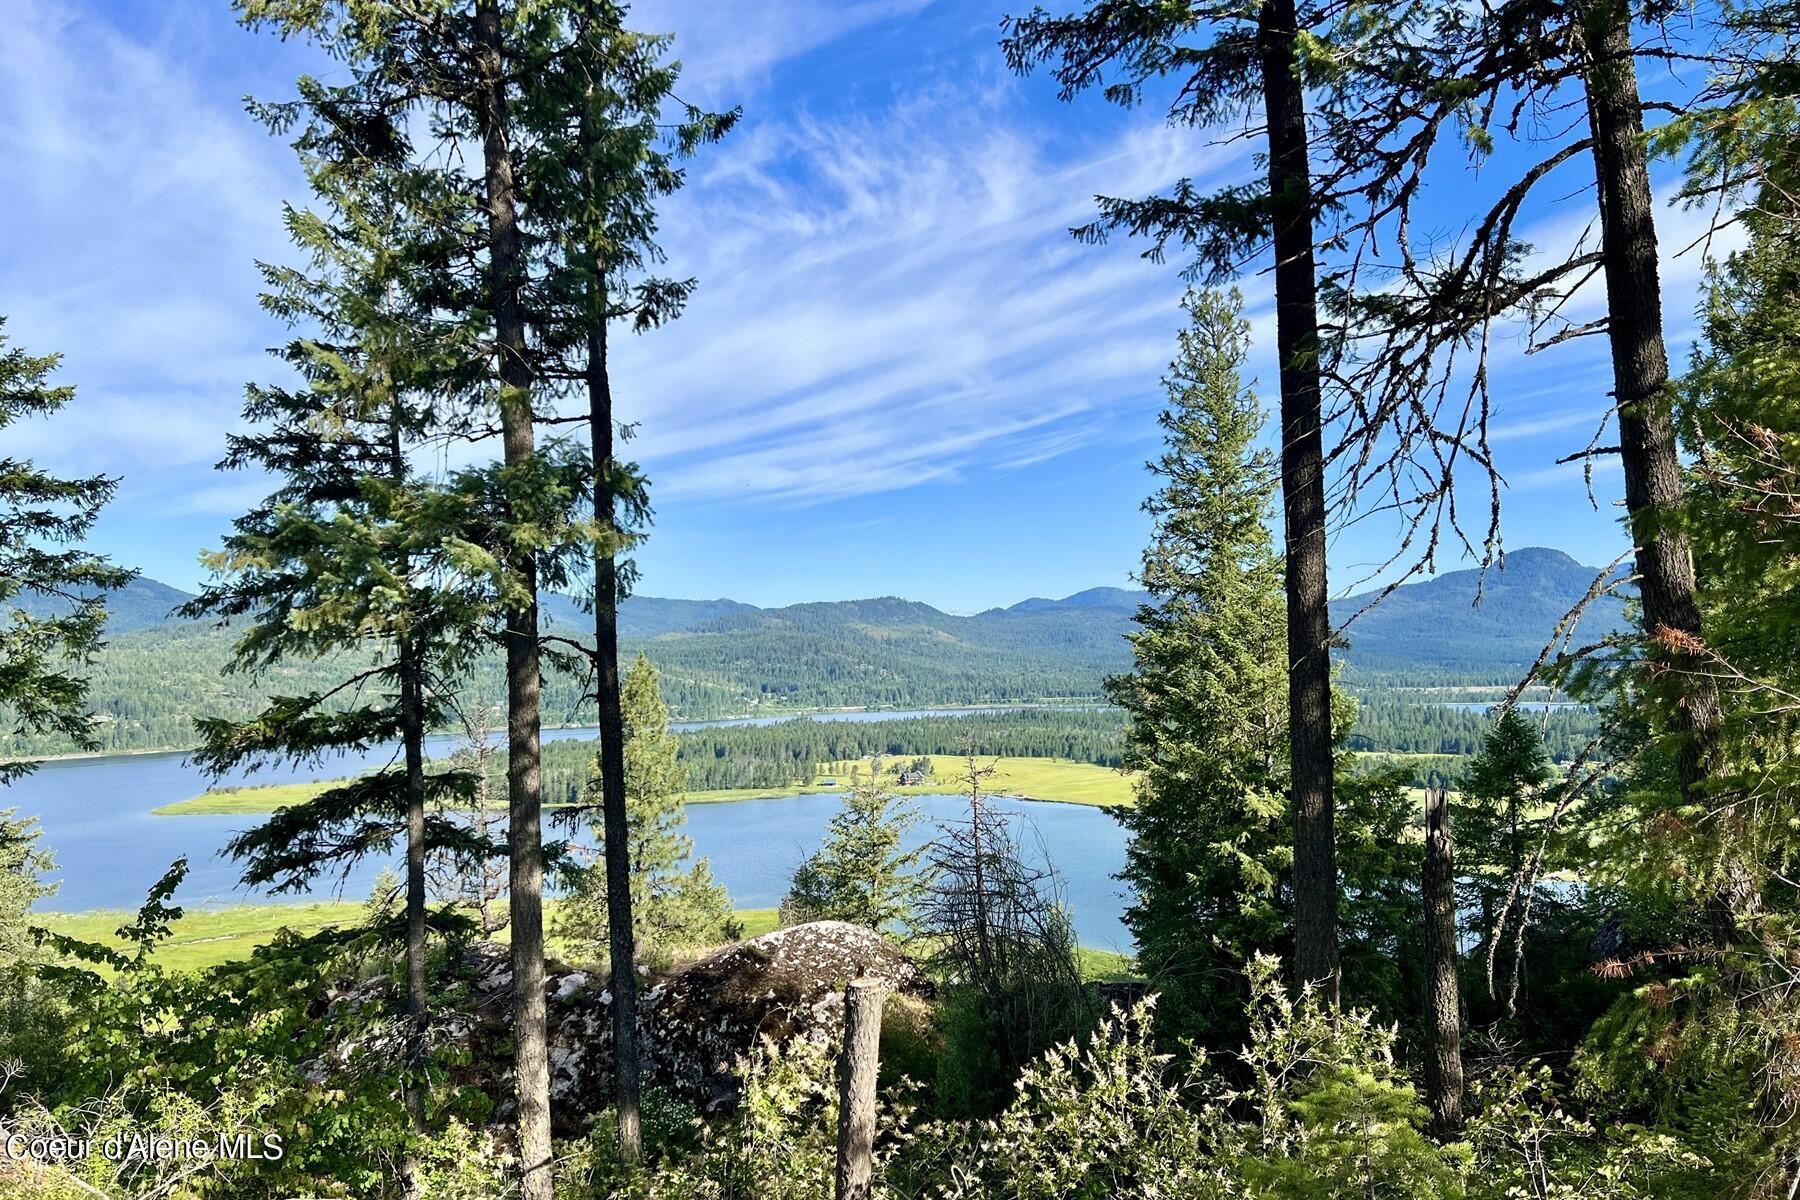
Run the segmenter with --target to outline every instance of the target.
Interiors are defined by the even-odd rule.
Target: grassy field
[[[213,790],[191,799],[162,806],[153,810],[153,815],[182,815],[253,814],[266,813],[310,800],[344,780],[329,780],[277,784]]]
[[[245,905],[214,909],[189,910],[173,927],[171,937],[157,948],[156,961],[167,969],[181,971],[199,970],[248,957],[253,949],[270,941],[282,928],[306,935],[336,925],[354,924],[364,917],[367,905],[357,900],[312,903]],[[115,932],[136,915],[122,911],[97,910],[78,913],[37,913],[31,918],[51,932],[125,949]],[[736,915],[744,925],[746,938],[773,931],[779,923],[776,908],[740,910]],[[546,901],[546,922],[554,927],[556,900]],[[561,949],[552,937],[550,947],[553,954]]]
[[[983,781],[984,791],[1033,800],[1109,807],[1133,803],[1132,778],[1111,768],[1063,759],[1021,758],[979,759],[983,766],[993,765],[997,772]],[[157,815],[256,814],[307,801],[331,786],[332,782],[282,784],[214,791],[153,810]],[[849,785],[852,765],[864,776],[870,771],[870,762],[824,764],[818,778],[835,778],[835,786],[793,784],[785,788],[740,789],[690,792],[686,797],[689,803],[718,803],[839,791]],[[966,768],[962,759],[950,756],[934,756],[932,780],[922,785],[897,790],[912,794],[938,794],[959,789],[954,777]]]
[[[366,911],[362,902],[342,901],[295,904],[244,905],[218,909],[191,910],[173,926],[171,937],[159,946],[155,959],[167,969],[183,971],[197,970],[248,957],[253,949],[268,942],[280,930],[287,927],[304,934],[360,920]],[[53,932],[87,941],[125,948],[115,931],[136,917],[132,912],[103,910],[78,913],[35,913],[31,919]]]
[[[269,904],[189,911],[173,928],[172,937],[157,948],[155,961],[171,971],[195,971],[246,958],[283,928],[307,935],[330,926],[352,924],[362,919],[366,910],[362,902],[339,901],[298,904]],[[135,915],[121,911],[100,910],[78,913],[39,913],[32,919],[55,933],[123,948],[126,944],[116,937],[116,931]],[[1130,978],[1131,959],[1115,952],[1082,948],[1079,953],[1083,974],[1094,981]],[[776,908],[738,910],[746,939],[773,931],[780,924]],[[556,900],[547,901],[547,923],[554,929]],[[553,955],[563,951],[552,937],[550,949]]]
[[[977,759],[982,768],[993,766],[996,772],[982,781],[984,792],[1040,801],[1107,807],[1130,804],[1134,800],[1132,778],[1112,768],[1061,759],[1004,757]],[[850,786],[853,766],[858,774],[867,776],[872,763],[865,759],[820,765],[818,776],[810,787],[796,783],[786,788],[739,789],[689,792],[686,799],[691,803],[729,802],[770,797],[839,792]],[[962,790],[957,777],[967,769],[964,759],[954,756],[931,756],[932,778],[922,785],[894,789],[902,794],[945,794]],[[831,779],[830,785],[818,780]]]

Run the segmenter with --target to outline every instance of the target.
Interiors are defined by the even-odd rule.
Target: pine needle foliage
[[[1132,672],[1109,680],[1109,693],[1130,717],[1126,766],[1142,773],[1137,805],[1120,816],[1132,835],[1124,877],[1134,893],[1126,918],[1138,944],[1141,965],[1165,987],[1164,1027],[1203,1037],[1224,1036],[1242,1008],[1245,964],[1254,948],[1282,946],[1287,936],[1280,892],[1292,860],[1285,796],[1285,622],[1280,559],[1269,528],[1276,483],[1271,455],[1257,446],[1264,415],[1239,375],[1249,338],[1236,293],[1190,292],[1183,304],[1190,320],[1164,383],[1169,403],[1161,417],[1166,450],[1149,468],[1162,486],[1143,506],[1155,522],[1139,575],[1151,598],[1139,611]]]

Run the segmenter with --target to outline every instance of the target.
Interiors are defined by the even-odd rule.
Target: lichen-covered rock
[[[640,1030],[646,1080],[713,1112],[736,1104],[744,1062],[763,1037],[780,1044],[799,1038],[835,1043],[841,1035],[843,989],[850,980],[863,977],[883,978],[896,992],[925,995],[929,982],[904,954],[873,930],[828,920],[791,927],[734,945],[657,978],[640,972]],[[546,979],[553,1111],[562,1132],[573,1132],[610,1102],[612,1066],[611,993],[605,972],[550,964]],[[455,972],[466,984],[469,1010],[434,1018],[435,1042],[453,1041],[468,1053],[469,1065],[456,1074],[485,1088],[496,1098],[495,1120],[506,1120],[513,1110],[510,1067],[512,976],[507,948],[489,943],[472,945]],[[334,998],[335,1004],[368,1002],[372,988],[365,986]]]
[[[895,991],[920,994],[928,990],[927,980],[900,951],[874,931],[844,922],[824,921],[786,928],[733,946],[690,965],[650,988],[644,995],[640,1016],[647,1070],[660,1083],[711,1111],[737,1103],[742,1062],[763,1037],[780,1044],[799,1038],[834,1042],[842,1033],[844,987],[854,978],[871,977],[885,980]]]

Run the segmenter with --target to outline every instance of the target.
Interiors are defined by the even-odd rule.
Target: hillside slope
[[[191,594],[155,580],[140,577],[132,580],[124,587],[107,594],[107,631],[113,634],[126,633],[161,625],[173,620],[173,609],[193,598]],[[35,617],[59,616],[68,612],[72,606],[60,598],[27,591],[15,599],[14,606]]]
[[[1349,625],[1345,635],[1350,647],[1342,656],[1357,673],[1439,671],[1448,676],[1518,674],[1535,660],[1559,622],[1586,593],[1600,572],[1558,550],[1527,548],[1507,554],[1504,565],[1486,571],[1459,570],[1404,585]],[[1625,626],[1625,601],[1609,596],[1592,605],[1577,627],[1577,645]],[[1370,593],[1341,600],[1332,606],[1334,622],[1341,627],[1375,597]]]
[[[626,652],[646,651],[662,670],[668,701],[680,716],[692,719],[832,707],[898,708],[1101,698],[1104,678],[1130,666],[1129,632],[1143,593],[1098,587],[1058,600],[1038,598],[964,617],[894,597],[761,608],[737,602],[632,597],[622,606],[620,622]],[[1399,677],[1447,683],[1507,681],[1529,666],[1563,614],[1584,594],[1596,574],[1559,551],[1532,549],[1509,554],[1505,569],[1488,572],[1482,604],[1474,606],[1479,572],[1460,571],[1405,585],[1348,630],[1348,681],[1368,687]],[[187,594],[151,580],[138,580],[115,599],[108,644],[92,673],[92,696],[105,748],[115,750],[187,746],[196,716],[248,715],[271,694],[300,694],[341,679],[342,664],[294,662],[253,681],[227,673],[232,633],[203,623],[162,620]],[[546,722],[574,724],[588,720],[579,680],[552,674],[546,680]],[[567,597],[549,597],[544,604],[545,622],[572,637],[584,637],[590,617]],[[1601,603],[1581,625],[1587,638],[1624,621],[1622,601]],[[67,745],[0,733],[0,753],[60,753]],[[489,662],[470,681],[484,696],[502,695],[497,664]],[[1340,622],[1361,608],[1367,597],[1352,597],[1333,606]]]

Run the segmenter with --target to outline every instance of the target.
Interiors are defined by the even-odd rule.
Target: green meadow
[[[180,972],[196,971],[247,958],[255,948],[271,941],[280,930],[288,929],[303,935],[360,922],[367,911],[365,904],[354,900],[287,904],[275,903],[189,911],[173,924],[171,937],[157,946],[154,960],[165,969]],[[134,917],[125,911],[97,910],[82,913],[36,913],[32,919],[52,932],[121,949],[128,948],[116,931]],[[1084,948],[1078,952],[1083,973],[1093,980],[1113,980],[1131,977],[1131,959],[1117,952]],[[739,909],[736,915],[747,939],[775,930],[780,922],[776,908]],[[548,924],[555,930],[557,902],[553,898],[546,903]],[[551,953],[567,952],[551,937]]]
[[[1133,778],[1112,768],[1061,759],[1016,757],[984,758],[977,759],[981,767],[995,770],[981,785],[989,793],[1039,801],[1111,807],[1133,803]],[[153,810],[158,815],[233,815],[266,813],[308,801],[339,781],[319,781],[216,790]],[[785,787],[696,791],[685,794],[688,803],[718,803],[839,791],[849,785],[853,769],[865,777],[872,768],[869,759],[823,765],[811,786],[797,781]],[[966,770],[965,760],[952,756],[931,756],[932,778],[922,785],[895,789],[906,794],[941,794],[960,790],[959,775]]]

